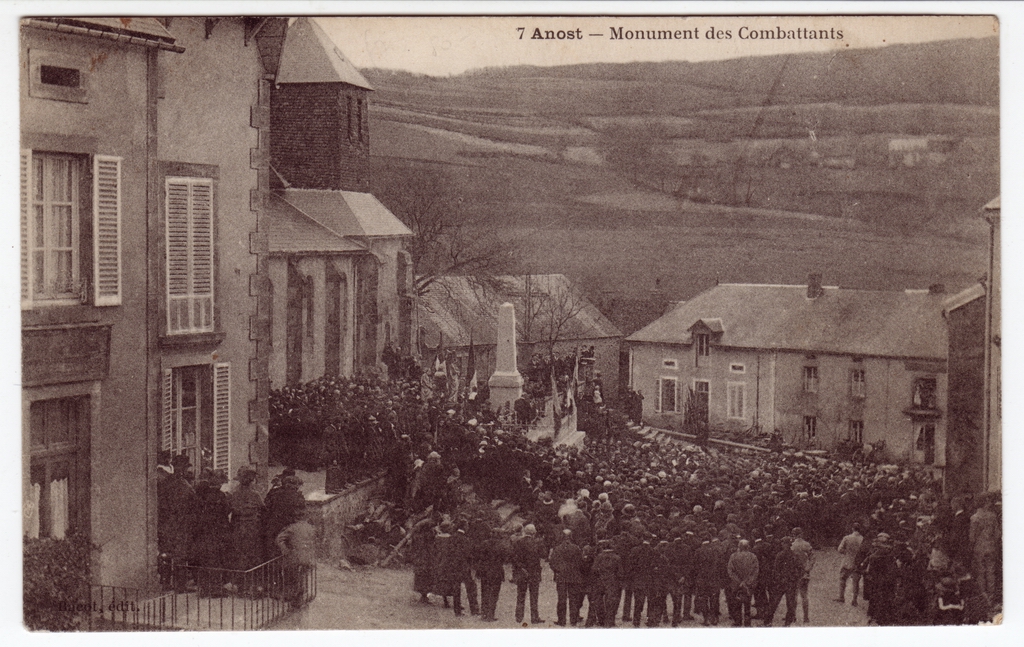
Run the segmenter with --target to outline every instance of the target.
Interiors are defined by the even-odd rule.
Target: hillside
[[[484,69],[445,79],[381,70],[364,71],[376,90],[370,108],[375,191],[386,204],[389,192],[401,189],[403,177],[425,167],[445,170],[477,223],[524,242],[524,271],[567,273],[619,310],[624,299],[666,301],[688,298],[715,281],[802,282],[811,271],[825,271],[825,281],[853,287],[905,289],[943,281],[953,290],[971,283],[984,271],[984,230],[976,211],[999,191],[998,41],[994,38],[846,51],[833,55],[805,54],[695,63],[679,62]],[[626,330],[634,324],[609,313]]]

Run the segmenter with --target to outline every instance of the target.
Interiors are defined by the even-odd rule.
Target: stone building
[[[982,281],[949,298],[944,305],[949,332],[949,412],[947,488],[950,493],[961,494],[1001,490],[1002,455],[1001,450],[1001,375],[1000,202],[998,198],[985,205],[983,213],[990,225],[989,273]]]
[[[409,350],[411,341],[412,295],[412,264],[404,242],[413,233],[366,190],[369,183],[368,93],[373,89],[314,21],[301,17],[289,26],[270,100],[270,158],[273,192],[270,202],[269,271],[272,297],[270,379],[275,387],[305,382],[327,375],[346,375],[378,369],[382,351],[387,343]]]
[[[751,433],[781,430],[785,441],[801,447],[833,449],[845,440],[862,446],[884,440],[889,456],[933,466],[939,474],[945,464],[946,356],[946,327],[942,317],[942,290],[887,292],[823,287],[815,274],[806,286],[720,284],[692,298],[625,340],[629,353],[628,383],[644,395],[644,420],[658,426],[681,428],[687,401],[704,416],[711,429]]]

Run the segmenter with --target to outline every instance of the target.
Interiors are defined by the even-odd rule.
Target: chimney
[[[807,298],[811,299],[815,299],[824,294],[821,282],[821,273],[813,273],[808,275]]]
[[[940,295],[945,294],[946,291],[943,283],[933,283],[928,287],[929,294],[934,295]]]

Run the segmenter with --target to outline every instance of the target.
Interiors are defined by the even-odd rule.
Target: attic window
[[[90,61],[88,57],[77,56],[64,53],[30,49],[29,54],[29,96],[36,98],[81,103],[88,103],[88,82]]]
[[[730,371],[734,373],[745,373],[745,365],[738,363],[731,363],[730,366]]]
[[[670,369],[678,369],[678,360],[674,359],[663,359],[663,367]]]
[[[698,357],[706,357],[710,355],[710,335],[706,334],[695,334],[695,341],[696,353]]]
[[[54,85],[63,87],[76,88],[80,87],[81,81],[81,75],[79,69],[47,65],[41,65],[40,69],[41,83],[48,85]]]

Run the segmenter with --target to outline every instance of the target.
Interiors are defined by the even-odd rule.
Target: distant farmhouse
[[[945,464],[947,339],[942,290],[870,291],[821,286],[819,275],[812,275],[807,286],[720,284],[696,296],[624,340],[629,353],[628,383],[644,395],[644,420],[658,426],[681,428],[688,398],[696,411],[706,412],[706,422],[714,430],[782,432],[785,442],[806,448],[833,449],[846,439],[860,445],[884,441],[889,456],[927,465],[941,473]]]
[[[911,167],[920,166],[933,166],[943,164],[955,148],[957,143],[955,138],[931,135],[933,136],[893,138],[888,141],[888,161],[890,167],[903,166]]]
[[[519,365],[521,370],[534,354],[563,356],[578,348],[582,351],[594,346],[596,361],[591,370],[600,371],[607,395],[614,397],[619,378],[619,350],[622,334],[563,274],[500,276],[485,286],[463,276],[440,277],[419,300],[417,311],[418,352],[426,363],[432,363],[439,347],[452,352],[456,371],[464,376],[472,341],[475,365],[480,380],[486,380],[495,369],[497,306],[504,302],[515,304],[517,318]]]

